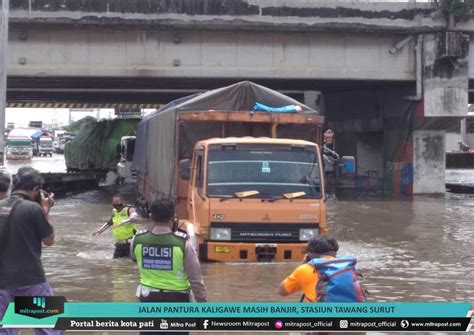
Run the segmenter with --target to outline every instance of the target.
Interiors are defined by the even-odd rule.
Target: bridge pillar
[[[443,32],[435,34],[430,34],[422,36],[422,58],[417,65],[423,69],[423,77],[417,79],[422,82],[422,92],[418,91],[413,95],[403,97],[391,104],[402,113],[388,122],[390,113],[385,113],[384,117],[385,139],[384,143],[385,155],[385,179],[384,188],[387,193],[419,194],[424,193],[445,193],[445,167],[446,161],[445,148],[446,136],[445,131],[454,124],[458,124],[462,118],[466,117],[468,110],[468,66],[469,38],[461,33],[453,32]],[[385,99],[384,105],[389,106],[389,100]],[[407,102],[413,104],[405,106]]]
[[[413,134],[413,193],[430,193],[432,194],[445,192],[445,167],[446,163],[445,144],[445,130],[415,130]]]
[[[423,37],[423,99],[420,103],[415,121],[415,129],[413,133],[413,193],[445,193],[445,168],[446,164],[445,145],[445,131],[451,124],[459,124],[460,120],[466,116],[468,111],[468,87],[469,83],[468,70],[469,37],[457,32],[448,31],[435,34],[428,34]]]
[[[441,118],[425,117],[425,104],[423,100],[416,102],[405,98],[415,94],[414,89],[381,89],[377,91],[365,90],[327,95],[327,114],[328,126],[336,132],[336,151],[341,155],[355,156],[357,161],[356,188],[361,191],[380,192],[391,194],[445,193],[445,129],[458,122],[458,117],[445,117]]]

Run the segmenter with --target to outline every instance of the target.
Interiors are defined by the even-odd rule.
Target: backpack
[[[316,302],[365,302],[366,300],[365,291],[358,279],[358,274],[355,269],[355,266],[357,261],[353,256],[347,255],[333,259],[317,258],[312,259],[308,263],[314,266],[320,277],[316,289],[317,293]]]
[[[0,251],[2,251],[1,247],[6,245],[7,240],[9,236],[11,216],[17,207],[22,201],[21,199],[9,198],[10,199],[5,199],[0,202]]]

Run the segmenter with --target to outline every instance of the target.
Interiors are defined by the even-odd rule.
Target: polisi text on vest
[[[144,246],[143,249],[143,256],[158,257],[163,257],[167,258],[172,257],[172,248],[170,247],[156,246]]]

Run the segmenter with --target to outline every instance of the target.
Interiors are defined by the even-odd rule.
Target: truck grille
[[[280,242],[299,242],[299,229],[314,229],[319,227],[317,223],[309,224],[296,223],[292,224],[288,223],[264,223],[266,224],[258,223],[253,224],[251,223],[234,223],[211,222],[211,228],[231,228],[231,241],[240,242],[257,242],[261,243]]]

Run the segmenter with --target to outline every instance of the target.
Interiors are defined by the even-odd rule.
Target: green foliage
[[[83,118],[73,122],[69,125],[62,128],[68,132],[68,133],[77,134],[80,128],[83,124],[94,123],[97,121],[96,118],[95,118],[91,116],[87,116]]]
[[[456,21],[466,21],[474,17],[474,0],[436,0],[436,3],[446,16],[451,14],[455,17]]]

